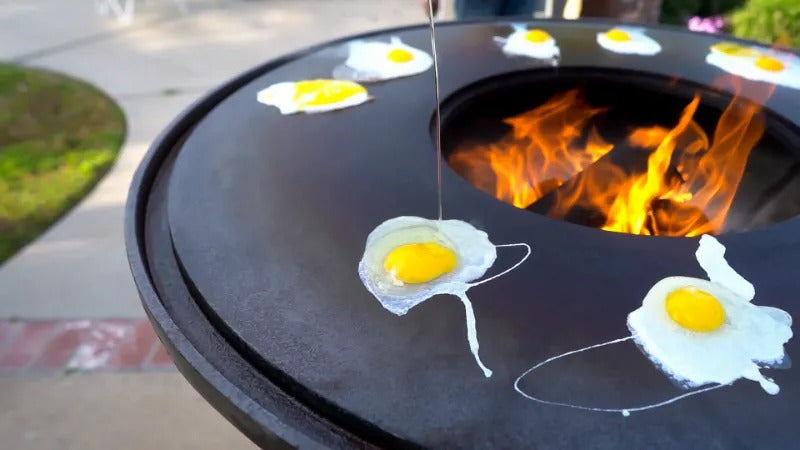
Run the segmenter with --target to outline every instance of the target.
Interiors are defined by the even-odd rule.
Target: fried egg
[[[257,99],[260,103],[276,107],[285,115],[299,112],[316,113],[337,110],[361,104],[370,99],[366,89],[362,86],[351,81],[324,79],[316,79],[293,82],[283,82],[272,85],[258,92]]]
[[[780,386],[760,373],[760,368],[779,365],[785,357],[783,346],[792,336],[792,318],[787,312],[773,307],[755,305],[751,302],[755,294],[754,286],[732,269],[724,259],[725,247],[712,237],[704,234],[696,254],[698,262],[708,275],[709,280],[685,277],[668,277],[656,283],[644,298],[642,306],[628,315],[628,325],[636,342],[660,370],[687,389],[713,383],[724,385],[743,378],[759,382],[762,388],[769,394],[777,394]]]
[[[431,220],[419,217],[405,216],[387,220],[374,229],[368,236],[363,256],[359,264],[359,275],[367,290],[372,293],[385,309],[397,315],[404,315],[413,307],[436,295],[447,294],[458,296],[466,309],[467,333],[470,348],[476,361],[487,378],[493,373],[481,361],[478,354],[479,349],[472,306],[466,294],[468,289],[505,274],[517,267],[530,253],[530,247],[525,244],[510,244],[505,246],[525,246],[529,253],[514,266],[499,274],[481,281],[474,281],[483,276],[496,260],[497,254],[496,247],[489,239],[486,233],[465,222],[457,220]]]
[[[706,58],[706,62],[734,75],[751,80],[771,83],[796,89],[800,89],[800,58],[791,54],[774,50],[755,47],[749,47],[729,42],[721,42],[710,47],[710,51]]]
[[[597,41],[600,46],[607,50],[617,53],[625,54],[654,55],[661,51],[661,47],[659,43],[645,34],[643,28],[625,27],[615,27],[608,31],[597,34]]]
[[[432,66],[433,62],[432,58],[428,53],[405,44],[398,37],[392,37],[389,43],[377,41],[357,41],[349,44],[349,55],[343,66],[337,67],[334,71],[334,77],[348,79],[362,82],[379,81],[415,75],[426,71]]]
[[[540,59],[550,59],[557,58],[560,52],[555,40],[547,31],[540,29],[528,29],[522,25],[513,25],[514,31],[506,38],[497,40],[503,43],[503,52],[508,55],[523,56]]]

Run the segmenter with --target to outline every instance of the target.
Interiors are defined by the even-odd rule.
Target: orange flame
[[[589,124],[592,118],[604,111],[604,108],[594,108],[584,101],[578,90],[573,90],[555,96],[543,105],[525,113],[505,120],[512,128],[512,133],[496,143],[489,144],[488,148],[481,147],[455,152],[448,157],[450,164],[480,189],[494,194],[497,198],[524,209],[583,170],[611,150],[613,146],[604,142],[594,128],[590,131],[585,145],[580,144],[583,131]]]
[[[604,222],[597,224],[604,230],[646,235],[692,236],[721,231],[746,166],[749,155],[763,134],[765,128],[760,103],[735,96],[719,119],[711,143],[705,132],[693,119],[702,99],[698,95],[684,108],[676,125],[670,129],[656,126],[635,128],[627,137],[627,145],[649,151],[646,170],[637,174],[618,166],[608,158],[601,158],[615,147],[604,141],[592,124],[593,118],[606,110],[586,104],[577,89],[553,97],[542,106],[506,120],[513,130],[498,142],[483,146],[467,146],[456,150],[449,158],[453,167],[476,186],[502,200],[521,208],[526,208],[551,192],[554,200],[547,213],[551,217],[564,218],[575,209],[601,215]]]

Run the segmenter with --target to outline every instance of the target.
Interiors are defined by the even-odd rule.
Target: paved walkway
[[[56,320],[34,321],[0,321],[0,376],[14,375],[19,376],[65,374],[76,372],[103,371],[139,371],[173,369],[171,359],[158,339],[148,319],[112,319],[108,320]]]
[[[183,16],[170,0],[143,2],[133,26],[126,28],[97,17],[90,0],[0,0],[0,60],[16,60],[33,66],[49,68],[93,82],[117,100],[125,111],[129,128],[124,147],[114,168],[81,204],[36,241],[0,268],[0,317],[43,318],[128,318],[144,316],[126,262],[122,230],[124,204],[130,179],[149,143],[171,118],[201,94],[243,70],[287,52],[328,39],[365,30],[421,21],[423,17],[416,1],[408,0],[215,0],[188,1],[190,12]]]
[[[57,378],[0,378],[0,448],[8,450],[256,450],[255,446],[211,408],[205,402],[176,372],[154,372],[138,374],[78,374]],[[277,441],[268,448],[278,450],[288,447]]]
[[[0,0],[0,59],[59,71],[94,83],[118,101],[125,112],[128,128],[124,146],[114,167],[86,199],[37,240],[0,267],[0,437],[4,449],[81,449],[136,448],[247,449],[254,447],[208,406],[171,367],[169,360],[147,324],[128,270],[123,241],[123,211],[130,180],[150,142],[169,120],[204,92],[247,68],[287,52],[328,39],[376,28],[419,22],[424,18],[415,0],[186,0],[190,10],[184,15],[169,0],[137,0],[137,18],[127,27],[97,16],[91,0]]]

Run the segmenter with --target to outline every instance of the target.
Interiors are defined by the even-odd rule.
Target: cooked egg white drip
[[[757,306],[723,286],[707,280],[685,277],[670,277],[657,282],[644,299],[642,307],[629,314],[628,324],[636,342],[654,363],[666,374],[688,389],[712,383],[729,384],[740,378],[758,381],[767,393],[776,394],[780,391],[776,383],[760,374],[759,365],[767,366],[781,362],[784,357],[783,344],[791,338],[791,317],[783,311],[775,308]],[[696,332],[683,328],[670,318],[665,307],[665,300],[669,293],[684,287],[693,287],[712,294],[723,306],[726,316],[725,321],[720,328],[709,332]]]
[[[525,25],[516,24],[512,25],[514,30],[508,37],[495,39],[502,44],[502,49],[505,54],[515,56],[524,56],[539,59],[551,59],[559,57],[561,51],[552,37],[545,41],[540,43],[535,43],[526,39],[526,33],[529,31]]]
[[[605,49],[617,53],[624,54],[655,55],[661,51],[661,47],[659,43],[645,34],[643,28],[627,27],[614,27],[625,32],[632,38],[628,41],[615,41],[608,38],[606,34],[608,30],[597,34],[597,41],[599,45]]]
[[[405,216],[387,220],[374,229],[368,236],[364,254],[359,264],[359,275],[366,288],[377,298],[384,308],[397,315],[404,315],[412,308],[430,297],[441,294],[455,295],[463,302],[466,315],[468,343],[475,360],[487,378],[493,374],[480,360],[474,312],[466,293],[471,287],[490,281],[509,272],[521,264],[530,254],[530,247],[526,244],[511,244],[496,246],[490,242],[486,233],[465,222],[457,220],[431,220],[419,217]],[[395,248],[408,243],[434,242],[453,250],[457,256],[457,264],[453,270],[427,283],[404,284],[384,270],[384,259]],[[496,247],[524,246],[527,250],[526,256],[509,269],[481,281],[473,281],[483,276],[496,260]]]
[[[348,97],[339,102],[322,105],[303,105],[307,99],[303,98],[295,99],[296,91],[296,87],[294,82],[281,82],[270,86],[262,90],[257,93],[257,100],[263,104],[277,107],[283,116],[300,112],[311,113],[317,113],[337,110],[361,104],[370,100],[368,93],[358,93]]]
[[[759,68],[755,63],[758,57],[746,56],[734,56],[717,51],[712,48],[706,58],[706,62],[734,75],[750,80],[770,83],[800,90],[800,58],[787,53],[763,48],[751,47],[762,54],[778,59],[786,66],[782,71],[770,71]]]
[[[590,406],[547,400],[535,396],[523,390],[520,386],[521,381],[527,376],[538,369],[557,360],[591,350],[632,340],[634,336],[628,336],[623,338],[613,340],[597,344],[566,352],[556,356],[547,359],[533,366],[519,376],[514,383],[514,387],[517,392],[524,397],[535,402],[548,405],[566,407],[581,410],[595,412],[619,413],[626,417],[630,416],[632,412],[639,412],[668,405],[689,397],[727,386],[728,385],[717,384],[705,387],[681,394],[656,403],[639,406],[624,408],[606,408]]]
[[[710,235],[703,235],[700,239],[698,248],[695,253],[696,258],[699,264],[706,273],[711,282],[723,286],[748,302],[752,300],[755,296],[755,289],[753,285],[732,268],[724,257],[726,249],[720,242]]]
[[[778,385],[760,373],[759,366],[768,366],[780,363],[785,357],[783,346],[792,336],[792,318],[787,312],[776,308],[755,305],[750,302],[756,294],[753,285],[732,269],[724,258],[725,247],[711,236],[703,235],[696,253],[697,259],[711,281],[686,277],[669,277],[657,282],[646,296],[641,307],[629,315],[628,324],[637,343],[663,372],[689,387],[694,387],[712,383],[729,384],[740,378],[758,381],[766,392],[776,395],[779,391]],[[725,312],[725,320],[721,328],[708,332],[695,332],[681,327],[669,317],[665,305],[667,294],[683,287],[693,287],[711,293],[721,304]]]
[[[486,233],[465,222],[457,220],[448,220],[436,221],[418,217],[404,216],[388,220],[377,227],[368,236],[364,255],[359,267],[359,272],[368,290],[373,293],[385,308],[394,314],[403,315],[410,309],[430,297],[440,294],[457,294],[465,291],[470,287],[468,283],[481,277],[493,265],[497,255],[495,246],[490,242]],[[407,243],[436,242],[454,251],[458,257],[456,267],[450,272],[428,283],[410,284],[401,284],[384,270],[383,262],[386,256],[395,248]]]
[[[786,359],[783,346],[792,336],[792,316],[778,308],[750,304],[755,294],[753,285],[732,269],[724,258],[725,247],[711,236],[703,235],[696,253],[697,261],[706,272],[710,280],[685,277],[668,277],[655,284],[644,298],[642,306],[628,315],[628,326],[633,335],[570,351],[544,360],[524,372],[515,380],[514,387],[519,394],[538,403],[596,412],[614,412],[627,416],[631,413],[661,407],[691,396],[728,386],[741,377],[758,382],[767,393],[776,394],[780,391],[776,382],[760,374],[760,367],[777,367]],[[600,408],[541,399],[523,390],[520,386],[522,380],[536,370],[556,360],[609,345],[613,345],[633,339],[660,370],[686,388],[704,387],[652,404],[627,408]],[[713,295],[723,306],[726,316],[722,327],[710,332],[695,332],[684,328],[674,322],[667,312],[665,302],[668,294],[683,287],[694,287]]]
[[[380,81],[410,76],[427,71],[433,64],[432,58],[428,53],[405,44],[397,37],[392,37],[389,43],[377,41],[356,41],[349,44],[349,55],[344,65],[347,70],[336,69],[333,75],[337,78],[343,78],[361,82]],[[412,59],[406,62],[394,62],[386,56],[394,49],[399,49],[407,51],[412,55]]]

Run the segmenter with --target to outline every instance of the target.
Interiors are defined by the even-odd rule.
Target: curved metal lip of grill
[[[472,291],[483,360],[496,374],[485,380],[468,352],[461,305],[446,297],[431,299],[399,318],[387,312],[361,285],[355,272],[368,232],[390,216],[435,214],[432,140],[430,136],[433,90],[429,74],[369,86],[374,102],[326,115],[284,116],[255,102],[255,93],[273,82],[329,76],[349,39],[401,37],[408,44],[427,49],[427,28],[415,26],[378,31],[322,44],[264,64],[230,80],[189,107],[155,140],[135,175],[126,208],[125,235],[131,269],[145,309],[180,371],[221,413],[256,443],[268,446],[267,429],[298,446],[356,447],[539,446],[616,448],[649,445],[684,447],[707,444],[776,446],[796,437],[794,422],[800,403],[800,378],[794,370],[770,371],[783,390],[773,398],[749,381],[630,418],[539,405],[523,400],[512,388],[513,379],[536,362],[564,351],[627,335],[625,320],[655,281],[670,275],[704,276],[693,257],[698,239],[623,235],[571,224],[513,208],[477,190],[444,165],[444,216],[466,220],[487,231],[493,243],[530,242],[534,256],[514,273]],[[531,23],[549,30],[561,48],[561,67],[650,73],[708,86],[722,72],[704,63],[708,47],[720,38],[666,27],[644,28],[664,49],[654,57],[613,55],[596,46],[593,35],[613,25],[606,21]],[[758,304],[775,306],[799,317],[800,216],[755,230],[721,235],[730,263],[756,286]],[[676,388],[633,346],[598,360],[579,360],[563,370],[543,373],[540,382],[563,401],[641,403],[643,395],[674,395]],[[444,104],[456,93],[480,81],[507,74],[551,70],[535,60],[505,57],[492,39],[511,31],[508,22],[443,23],[438,30]],[[775,127],[800,127],[800,91],[779,87],[766,106]],[[494,271],[508,266],[518,255],[501,251]],[[796,338],[784,347],[790,357],[800,350]]]

